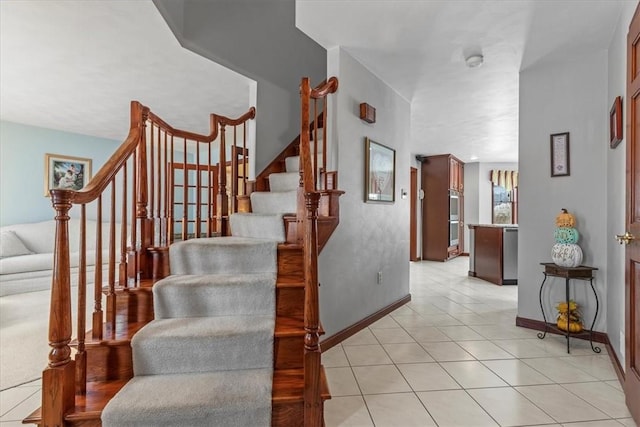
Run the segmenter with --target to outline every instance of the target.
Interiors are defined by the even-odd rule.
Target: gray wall
[[[607,242],[610,237],[607,233],[606,159],[608,154],[607,51],[601,50],[556,62],[532,66],[520,73],[519,183],[520,207],[518,258],[518,315],[525,318],[542,320],[538,299],[538,290],[543,276],[541,262],[551,262],[550,254],[554,241],[555,216],[565,207],[576,216],[580,238],[579,242],[584,254],[583,264],[597,267],[595,285],[600,298],[601,310],[594,329],[604,332],[607,307]],[[550,134],[570,131],[570,177],[550,177]],[[587,283],[579,281],[574,287],[573,298],[583,305],[582,312],[589,324],[595,312],[595,302]],[[545,296],[547,313],[555,314],[554,304],[564,299],[564,281],[555,277],[556,286],[547,288],[551,291]]]
[[[410,171],[409,134],[410,104],[347,53],[338,47],[328,51],[328,74],[338,76],[340,86],[333,104],[337,127],[331,130],[332,157],[338,166],[340,189],[346,192],[340,199],[340,224],[321,254],[319,258],[321,315],[322,325],[330,336],[355,323],[409,294],[409,198],[400,199],[400,188],[408,191]],[[364,140],[365,136],[396,150],[396,201],[392,204],[364,203]],[[358,106],[365,101],[376,108],[377,123],[368,124],[359,119]],[[377,284],[377,274],[382,271],[383,283]]]
[[[615,150],[607,149],[606,156],[607,180],[606,185],[607,227],[606,231],[607,275],[607,305],[606,328],[607,335],[624,368],[625,351],[624,346],[625,316],[624,303],[625,299],[624,274],[624,246],[619,245],[611,236],[623,233],[625,229],[625,183],[626,153],[627,145],[624,139]],[[605,105],[611,106],[616,96],[623,96],[623,110],[626,117],[626,38],[628,27],[636,6],[636,2],[626,2],[608,51],[608,91]],[[622,132],[626,138],[627,128]],[[628,123],[623,122],[623,127]]]
[[[609,110],[616,96],[623,96],[624,111],[626,115],[626,36],[637,2],[625,2],[620,18],[607,51],[593,53],[566,59],[560,63],[546,63],[522,71],[520,77],[520,182],[519,285],[518,316],[541,320],[536,293],[542,278],[539,261],[548,260],[553,238],[553,219],[558,207],[565,207],[576,214],[581,238],[579,242],[585,254],[584,264],[598,267],[595,284],[600,298],[601,309],[594,329],[606,333],[616,354],[624,367],[625,300],[624,249],[612,237],[625,231],[625,184],[626,140],[613,150],[609,148],[608,118]],[[549,133],[571,131],[571,177],[549,178]],[[586,303],[585,318],[590,324],[594,311],[594,301],[585,286],[574,285],[578,302]],[[549,305],[563,298],[563,292],[554,292],[549,298]]]
[[[167,0],[153,0],[156,6],[182,45],[190,50],[257,81],[256,146],[256,172],[260,172],[285,147],[299,134],[299,86],[302,77],[307,76],[315,86],[326,78],[326,50],[320,46],[295,27],[295,0],[225,0],[205,1],[189,0],[182,2]]]

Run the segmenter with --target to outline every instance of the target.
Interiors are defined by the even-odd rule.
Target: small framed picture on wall
[[[551,134],[550,139],[550,149],[551,171],[551,177],[570,176],[570,162],[569,139],[569,132],[565,132],[563,133]]]

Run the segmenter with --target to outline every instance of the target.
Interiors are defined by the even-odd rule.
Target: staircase
[[[132,338],[134,377],[109,402],[102,413],[102,425],[106,427],[147,426],[228,426],[265,426],[270,424],[273,368],[273,343],[275,320],[276,241],[231,237],[220,237],[191,240],[174,244],[170,249],[170,266],[172,275],[155,283],[153,290],[155,317]]]
[[[200,135],[172,128],[140,103],[132,102],[130,134],[123,144],[82,191],[52,190],[51,199],[56,215],[56,239],[49,334],[49,363],[43,374],[43,406],[23,421],[46,426],[76,425],[89,426],[238,425],[323,426],[323,401],[331,397],[320,361],[317,256],[338,223],[339,204],[336,175],[327,172],[320,145],[309,142],[313,134],[319,142],[317,126],[309,122],[310,103],[326,123],[326,96],[338,88],[334,78],[313,90],[305,78],[301,86],[302,128],[294,154],[277,158],[267,169],[269,191],[252,191],[246,173],[247,148],[237,144],[237,134],[246,134],[245,123],[255,115],[254,109],[236,120],[212,114],[210,135]],[[79,205],[81,250],[78,280],[78,313],[86,313],[86,303],[93,304],[94,312],[88,322],[82,315],[73,322],[78,326],[74,337],[71,319],[71,281],[69,273],[68,212],[73,205]],[[87,255],[84,228],[88,208],[94,207],[98,225],[97,236],[110,235],[108,242],[96,241],[95,253]],[[85,261],[88,255],[108,266],[106,275],[96,268],[94,290],[88,290]],[[232,162],[226,162],[225,136],[233,135]],[[181,212],[174,205],[176,187],[180,192]],[[116,229],[121,230],[121,247],[114,247]],[[250,193],[250,208],[239,201]],[[228,192],[226,182],[229,175],[233,181]],[[217,164],[211,163],[218,150]]]

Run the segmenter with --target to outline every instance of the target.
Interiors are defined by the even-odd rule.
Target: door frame
[[[418,169],[414,167],[410,167],[410,253],[410,261],[419,261],[420,257],[418,256],[417,241],[417,218],[418,196]]]
[[[637,61],[640,54],[640,5],[638,5],[630,24],[627,39],[627,78],[626,91],[627,113],[626,193],[625,230],[640,239],[640,198],[637,193],[640,189],[640,179],[635,178],[640,167],[640,153],[638,147],[640,140],[640,128],[636,119],[640,113],[640,66]],[[640,241],[627,241],[625,252],[625,363],[624,386],[625,398],[628,409],[636,423],[640,423],[640,406],[636,403],[640,401],[640,317],[640,284],[638,280],[640,265]]]

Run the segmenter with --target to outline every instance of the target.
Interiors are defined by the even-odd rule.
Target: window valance
[[[491,182],[495,185],[504,187],[507,191],[511,191],[514,188],[518,186],[518,171],[506,170],[490,170],[490,178]]]

